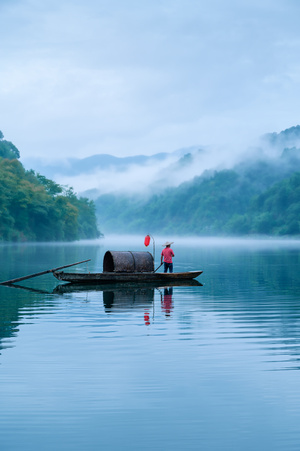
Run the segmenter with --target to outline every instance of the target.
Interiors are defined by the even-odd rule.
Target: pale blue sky
[[[110,153],[114,155],[150,154],[195,145],[221,145],[227,151],[235,147],[243,147],[263,133],[281,130],[299,124],[300,84],[300,2],[289,0],[154,0],[150,1],[122,0],[0,0],[0,27],[0,131],[19,148],[22,157],[36,156],[53,157],[86,156],[98,153]]]

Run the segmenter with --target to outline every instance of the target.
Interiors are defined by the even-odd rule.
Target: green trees
[[[233,170],[226,170],[214,173],[206,177],[197,177],[191,182],[183,184],[177,188],[169,189],[163,194],[153,196],[144,203],[139,202],[134,199],[126,199],[110,195],[102,196],[96,200],[96,207],[100,215],[102,227],[111,231],[134,232],[144,233],[150,230],[154,233],[163,233],[201,235],[238,235],[257,234],[280,235],[300,235],[300,171],[273,185],[269,175],[269,168],[259,164],[261,171],[255,172],[239,173]],[[272,186],[266,190],[264,186]]]
[[[17,158],[16,159],[20,158],[20,154],[19,151],[11,142],[4,140],[4,136],[2,132],[0,130],[0,157],[4,158],[13,159]]]
[[[42,175],[31,170],[26,171],[23,166],[18,160],[20,154],[17,148],[10,142],[5,140],[2,132],[0,130],[0,241],[68,241],[95,238],[101,235],[98,230],[94,203],[85,198],[77,198],[72,188],[65,188]]]
[[[26,171],[18,160],[0,157],[0,241],[47,241],[64,240],[68,241],[98,237],[100,233],[97,228],[94,203],[84,198],[78,199],[71,188],[66,190],[61,186],[39,174],[35,175],[34,171]]]
[[[276,235],[295,235],[300,234],[300,172],[296,172],[290,177],[274,185],[268,190],[255,198],[252,203],[248,214],[252,232]]]

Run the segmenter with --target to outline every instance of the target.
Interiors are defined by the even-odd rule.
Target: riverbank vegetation
[[[25,170],[19,159],[20,154],[17,148],[10,142],[5,140],[1,131],[0,133],[0,241],[71,241],[81,239],[89,239],[99,237],[100,233],[97,228],[97,223],[94,203],[86,198],[78,198],[72,188],[61,186],[32,170]]]

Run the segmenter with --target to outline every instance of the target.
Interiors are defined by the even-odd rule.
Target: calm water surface
[[[205,270],[198,280],[204,285],[174,287],[170,290],[163,288],[67,290],[50,274],[19,283],[20,288],[0,287],[0,447],[1,451],[72,450],[223,450],[300,450],[300,286],[299,281],[300,241],[278,241],[174,240],[175,270]],[[116,240],[109,238],[89,243],[35,245],[0,245],[1,281],[90,258],[91,263],[75,267],[77,271],[102,271],[102,259],[106,250],[144,250],[143,237]],[[156,261],[158,265],[162,240],[156,239]]]

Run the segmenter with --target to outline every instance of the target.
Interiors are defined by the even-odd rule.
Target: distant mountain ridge
[[[273,132],[275,133],[269,133],[265,134],[262,138],[263,142],[268,143],[274,147],[278,147],[282,149],[285,147],[296,147],[300,145],[300,125],[297,125],[284,130],[279,133]]]
[[[93,200],[102,194],[111,193],[143,194],[148,196],[152,193],[159,192],[169,186],[176,186],[197,174],[201,169],[199,165],[199,156],[205,154],[205,150],[197,146],[192,146],[169,152],[159,153],[149,156],[141,155],[118,157],[107,154],[97,154],[84,158],[69,158],[53,162],[48,162],[40,158],[28,158],[23,161],[25,167],[40,173],[64,186],[71,186],[81,195]]]
[[[104,233],[115,232],[132,233],[150,231],[156,233],[167,232],[179,234],[211,235],[226,234],[253,234],[262,233],[274,235],[300,235],[300,201],[299,197],[300,149],[300,125],[278,132],[268,133],[262,136],[256,146],[246,149],[241,149],[237,155],[230,149],[217,149],[200,146],[192,146],[168,153],[155,154],[151,156],[139,155],[127,157],[116,157],[106,154],[100,154],[81,159],[72,158],[50,165],[37,160],[34,169],[45,174],[63,185],[67,185],[80,184],[90,186],[80,193],[95,201],[96,211],[100,226]]]
[[[32,157],[23,159],[23,163],[26,168],[32,168],[38,172],[42,172],[45,176],[50,177],[60,174],[68,176],[76,176],[84,173],[87,174],[92,173],[99,169],[103,170],[114,169],[118,171],[124,171],[130,166],[134,165],[139,166],[143,166],[157,162],[161,162],[166,160],[171,157],[178,159],[178,160],[187,153],[196,151],[198,147],[194,146],[188,148],[180,149],[170,153],[165,152],[148,156],[144,155],[127,156],[123,157],[118,157],[108,154],[97,154],[83,158],[69,158],[56,161],[52,163],[45,163],[42,158],[36,158]]]
[[[245,159],[229,169],[204,171],[197,176],[177,187],[167,189],[144,200],[135,196],[130,198],[124,195],[104,195],[95,200],[98,217],[104,232],[145,233],[150,230],[154,233],[164,233],[182,235],[251,235],[300,236],[300,147],[297,147],[297,142],[300,137],[300,125],[279,133],[266,135],[262,138],[261,147],[245,154]]]
[[[21,159],[25,168],[32,169],[43,174],[48,177],[54,178],[59,175],[63,176],[74,177],[84,174],[91,174],[98,170],[102,171],[107,170],[124,171],[133,166],[146,166],[161,162],[166,162],[172,159],[172,169],[179,168],[183,162],[185,165],[194,163],[193,158],[197,153],[205,151],[205,147],[199,145],[179,149],[172,152],[165,152],[154,154],[149,156],[141,154],[139,155],[119,157],[104,153],[96,154],[83,158],[66,158],[47,163],[43,158],[32,157]],[[261,137],[261,145],[263,149],[267,145],[282,151],[286,148],[300,147],[300,124],[289,128],[278,133],[275,132],[266,134]]]

